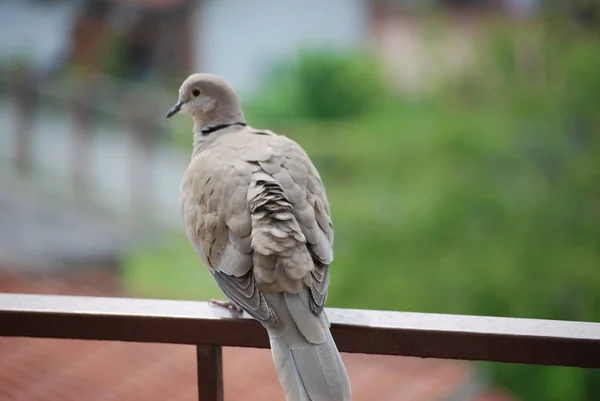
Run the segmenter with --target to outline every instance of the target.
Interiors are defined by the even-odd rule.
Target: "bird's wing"
[[[240,147],[224,144],[211,147],[210,152],[202,152],[195,157],[184,175],[181,190],[181,211],[189,241],[208,267],[215,280],[227,297],[264,325],[277,325],[277,317],[266,301],[256,282],[252,270],[251,221],[246,198],[251,175],[258,167],[250,163],[240,161],[236,152],[240,152]]]
[[[311,309],[317,314],[323,309],[327,295],[329,280],[329,266],[333,259],[333,245],[334,235],[330,209],[324,186],[319,174],[309,157],[299,145],[287,138],[283,138],[285,149],[285,159],[283,163],[284,171],[273,176],[285,186],[290,186],[289,191],[293,206],[293,212],[307,241],[307,246],[314,263],[314,267],[309,276],[305,278],[305,284],[310,288],[311,302]],[[291,178],[294,184],[286,183]]]
[[[272,220],[270,228],[279,227],[290,232],[289,239],[296,239],[298,247],[295,249],[294,260],[304,261],[304,253],[308,252],[307,256],[313,260],[305,263],[304,269],[298,269],[290,275],[297,277],[301,275],[302,283],[310,289],[310,309],[318,315],[322,310],[326,300],[329,281],[329,265],[333,259],[333,227],[330,214],[330,210],[324,187],[318,172],[308,156],[297,143],[283,136],[271,135],[265,138],[256,135],[256,139],[249,144],[242,155],[242,159],[259,166],[261,171],[253,174],[256,180],[264,182],[273,188],[280,187],[290,207],[294,219],[283,221]],[[296,222],[303,238],[298,238],[295,226]],[[269,193],[265,196],[273,198],[277,196],[276,191]],[[287,247],[277,236],[272,236],[278,243]],[[283,218],[285,220],[285,209],[281,209]],[[290,244],[289,249],[293,249]]]

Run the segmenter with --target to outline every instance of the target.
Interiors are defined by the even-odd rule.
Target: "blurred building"
[[[0,20],[10,35],[4,35],[0,42],[0,61],[16,57],[28,59],[38,69],[45,70],[70,66],[91,74],[97,73],[114,74],[126,79],[143,80],[159,75],[177,74],[189,69],[188,51],[192,47],[185,44],[188,39],[186,18],[192,2],[181,0],[158,1],[126,0],[55,0],[49,1],[27,0],[7,0],[0,4]],[[41,29],[31,29],[32,25]]]
[[[328,0],[289,0],[276,2],[267,0],[89,0],[6,0],[0,4],[0,22],[8,34],[0,38],[0,61],[23,56],[43,71],[69,66],[88,73],[106,73],[130,80],[148,81],[154,79],[180,78],[192,71],[209,71],[221,74],[243,94],[257,89],[261,77],[268,73],[272,65],[283,58],[290,57],[300,49],[314,46],[338,49],[372,47],[379,53],[403,86],[414,86],[436,67],[455,69],[467,63],[478,20],[492,16],[519,16],[531,12],[536,4],[535,0]],[[441,60],[433,60],[428,48],[431,30],[431,18],[422,10],[433,7],[446,16],[442,41],[437,43]]]
[[[288,56],[300,46],[320,45],[352,47],[367,37],[367,2],[363,0],[333,0],[326,2],[316,0],[275,2],[267,0],[240,1],[232,0],[62,0],[47,1],[27,0],[8,0],[0,4],[0,21],[10,34],[0,39],[0,60],[7,60],[13,57],[24,57],[34,64],[37,69],[47,70],[68,64],[90,74],[107,73],[131,80],[148,80],[152,78],[179,77],[196,70],[213,71],[224,75],[236,87],[241,89],[252,88],[257,76],[266,71],[266,67],[283,56]],[[32,25],[43,27],[38,30],[28,29]]]

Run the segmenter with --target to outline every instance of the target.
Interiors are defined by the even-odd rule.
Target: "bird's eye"
[[[199,89],[195,89],[192,91],[192,95],[195,97],[198,97],[200,95],[201,91]]]

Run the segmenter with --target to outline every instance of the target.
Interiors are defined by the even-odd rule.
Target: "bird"
[[[253,128],[246,122],[238,96],[232,87],[219,75],[207,73],[194,73],[184,80],[178,92],[178,102],[167,112],[167,119],[182,111],[193,119],[193,149],[190,163],[183,175],[180,191],[181,215],[189,241],[228,300],[213,302],[247,313],[266,328],[276,371],[287,401],[345,401],[351,399],[350,380],[330,330],[330,324],[324,309],[330,280],[329,267],[333,259],[333,227],[329,205],[322,179],[312,161],[300,145],[291,139],[268,130]]]

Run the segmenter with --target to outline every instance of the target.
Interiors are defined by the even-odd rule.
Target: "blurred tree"
[[[350,54],[327,50],[313,50],[302,52],[294,59],[282,61],[269,72],[263,93],[248,105],[252,112],[263,118],[273,120],[289,119],[322,120],[340,118],[357,117],[371,111],[379,104],[387,100],[388,91],[379,66],[375,60],[362,54]]]

